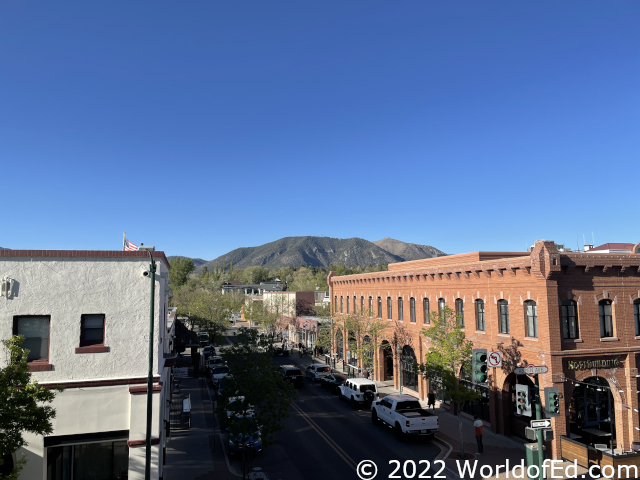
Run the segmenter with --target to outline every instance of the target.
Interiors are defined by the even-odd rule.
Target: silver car
[[[312,364],[307,367],[305,371],[305,376],[315,382],[328,375],[331,373],[331,368],[323,364]]]

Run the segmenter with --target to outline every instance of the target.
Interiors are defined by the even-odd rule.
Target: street
[[[440,451],[438,445],[425,439],[408,439],[403,443],[398,442],[389,428],[372,424],[369,407],[354,410],[345,402],[340,401],[338,395],[334,395],[307,379],[303,388],[299,388],[296,400],[289,411],[290,416],[284,423],[285,430],[275,435],[275,444],[266,448],[263,452],[252,459],[251,467],[261,466],[271,479],[291,480],[304,479],[357,479],[356,467],[362,460],[373,460],[378,468],[378,478],[388,478],[397,468],[395,464],[390,464],[390,460],[399,460],[401,467],[395,474],[408,479],[412,467],[408,466],[408,475],[403,475],[402,466],[406,460],[414,460],[416,467],[415,479],[423,474],[422,478],[433,477],[441,467],[437,465],[425,471],[428,465],[424,462],[419,464],[420,460],[432,461]],[[296,351],[291,357],[275,357],[274,361],[281,365],[294,364],[303,367],[313,362],[310,357],[299,358]],[[237,460],[233,459],[233,463],[239,472]]]

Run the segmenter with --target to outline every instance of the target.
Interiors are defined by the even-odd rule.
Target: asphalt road
[[[348,404],[307,379],[304,387],[298,389],[297,398],[290,409],[290,416],[285,422],[285,430],[275,435],[275,445],[269,446],[260,454],[254,456],[251,460],[251,467],[260,466],[269,476],[270,480],[347,480],[360,478],[356,470],[359,463],[364,460],[370,460],[376,463],[378,471],[376,479],[399,478],[432,478],[440,469],[440,465],[433,465],[432,461],[440,451],[437,445],[426,439],[409,439],[403,443],[398,442],[389,427],[372,425],[370,409],[353,410]],[[311,363],[310,357],[298,358],[297,354],[287,358],[277,357],[273,360],[280,364],[292,364],[305,365]],[[400,469],[392,476],[396,467],[392,460],[398,460]],[[231,460],[239,472],[237,460]],[[406,476],[402,469],[406,461],[406,468]],[[415,462],[415,470],[410,461]]]

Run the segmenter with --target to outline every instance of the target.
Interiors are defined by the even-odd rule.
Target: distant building
[[[147,395],[150,282],[148,275],[149,257],[146,251],[69,251],[1,250],[0,255],[0,279],[3,285],[0,307],[0,339],[7,339],[16,334],[26,336],[24,347],[30,350],[28,359],[32,378],[46,388],[64,387],[52,403],[56,411],[51,435],[43,436],[25,433],[28,445],[6,460],[13,463],[24,454],[28,460],[19,478],[48,480],[121,479],[144,479]],[[157,480],[163,476],[164,448],[168,431],[171,367],[175,364],[174,347],[175,309],[168,309],[168,278],[169,264],[163,252],[153,252],[157,267],[155,297],[151,478]],[[0,366],[6,363],[4,356],[0,356]]]
[[[237,292],[238,292],[248,296],[258,297],[262,296],[264,292],[276,292],[283,291],[284,287],[282,283],[278,281],[272,281],[270,282],[262,282],[259,284],[251,284],[247,285],[227,283],[222,285],[222,295]]]
[[[606,243],[595,248],[593,245],[584,245],[584,251],[591,253],[620,253],[624,254],[633,253],[640,253],[640,243],[636,244],[630,243]]]

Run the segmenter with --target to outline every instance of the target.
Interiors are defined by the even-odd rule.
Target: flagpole
[[[126,232],[123,232],[123,241],[122,250],[125,251],[126,234]]]

